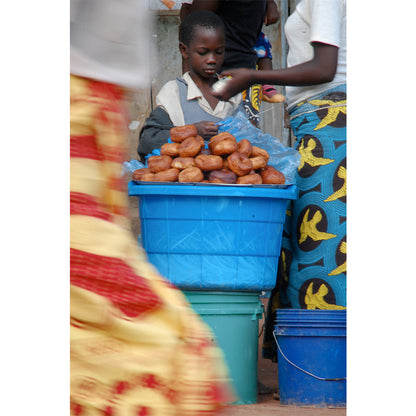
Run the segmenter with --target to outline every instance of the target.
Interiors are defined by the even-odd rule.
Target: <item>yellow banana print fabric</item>
[[[276,348],[273,337],[276,304],[280,308],[338,310],[346,309],[347,290],[346,277],[347,266],[346,215],[347,179],[346,146],[346,120],[347,108],[346,85],[339,85],[298,105],[290,111],[292,130],[296,138],[294,148],[299,151],[301,158],[296,177],[296,184],[299,191],[298,199],[291,202],[284,227],[281,254],[279,262],[277,285],[272,293],[268,309],[263,350],[263,357],[276,359]]]

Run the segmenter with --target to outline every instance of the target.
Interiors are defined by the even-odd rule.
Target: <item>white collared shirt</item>
[[[215,109],[212,109],[200,90],[187,72],[182,77],[188,84],[187,100],[191,100],[196,98],[199,105],[205,112],[219,118],[223,119],[231,115],[239,105],[242,99],[241,92],[227,101],[219,101]],[[161,107],[168,113],[172,123],[176,126],[181,126],[185,125],[184,117],[180,102],[179,88],[176,80],[171,80],[164,85],[156,96],[156,105]]]

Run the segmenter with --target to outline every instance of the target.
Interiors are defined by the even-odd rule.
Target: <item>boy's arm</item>
[[[156,107],[150,114],[145,123],[140,133],[137,151],[142,161],[144,161],[144,157],[152,152],[153,150],[158,149],[167,142],[170,135],[170,129],[174,126],[167,112],[161,107]]]
[[[267,0],[267,3],[266,12],[264,24],[268,26],[275,23],[279,20],[280,16],[280,14],[278,10],[278,8],[274,0]]]

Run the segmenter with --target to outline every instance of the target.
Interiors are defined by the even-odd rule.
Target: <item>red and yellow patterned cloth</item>
[[[228,382],[228,375],[221,350],[214,343],[211,331],[192,310],[181,292],[164,279],[148,261],[145,253],[138,245],[131,233],[126,186],[120,175],[122,163],[125,159],[126,118],[124,112],[123,91],[114,85],[71,76],[70,131],[70,230],[71,270],[70,381],[71,415],[88,416],[185,416],[214,415],[225,403],[234,401]]]

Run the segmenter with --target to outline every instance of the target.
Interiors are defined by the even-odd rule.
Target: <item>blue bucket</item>
[[[271,290],[275,287],[280,253],[283,229],[288,201],[297,198],[297,189],[295,185],[258,185],[254,186],[170,183],[166,184],[138,183],[130,180],[128,189],[130,196],[138,197],[139,215],[141,226],[141,241],[150,261],[162,275],[182,290],[201,290],[257,292]]]
[[[282,405],[325,407],[346,407],[346,311],[277,309],[276,314],[276,322],[274,334],[277,345],[278,361],[278,376],[280,401]]]

